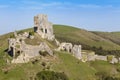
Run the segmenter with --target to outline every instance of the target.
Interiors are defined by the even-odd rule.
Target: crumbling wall
[[[18,37],[18,36],[15,38],[9,38],[8,41],[9,46],[8,51],[9,52],[13,53],[12,54],[12,58],[13,57],[12,63],[24,63],[28,62],[31,58],[33,58],[37,56],[40,56],[39,52],[42,51],[46,51],[49,55],[53,56],[53,52],[45,42],[41,42],[40,45],[36,45],[36,46],[29,45],[24,42],[23,38],[20,38],[23,36]]]
[[[30,61],[30,59],[41,55],[38,53],[41,51],[46,51],[49,55],[53,56],[53,52],[46,43],[42,42],[40,45],[32,46],[33,45],[28,45],[24,43],[25,44],[21,44],[22,53],[16,58],[15,57],[12,61],[12,63],[25,63]]]
[[[64,42],[62,43],[61,43],[58,49],[60,51],[61,50],[69,52],[73,51],[72,50],[72,45],[73,44]]]
[[[70,53],[78,59],[81,59],[82,58],[81,53],[81,45],[74,45],[73,47],[72,43],[68,43],[64,42],[60,44],[57,50],[60,51],[60,50],[67,51],[69,53]]]
[[[72,52],[75,57],[79,59],[81,59],[82,58],[81,53],[81,45],[74,45],[72,49]]]
[[[38,14],[40,15],[34,16],[34,31],[38,33],[42,38],[47,38],[45,39],[52,40],[52,42],[55,38],[54,34],[53,33],[53,27],[52,23],[48,21],[47,15],[42,14]]]

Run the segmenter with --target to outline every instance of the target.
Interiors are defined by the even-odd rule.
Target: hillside
[[[56,38],[60,40],[61,41],[66,41],[79,44],[79,43],[81,44],[88,45],[92,47],[94,46],[100,48],[98,47],[103,47],[103,49],[110,50],[120,50],[120,45],[116,43],[118,43],[119,40],[120,42],[120,37],[119,35],[115,35],[116,34],[117,34],[119,33],[114,33],[114,35],[111,35],[113,36],[109,35],[110,34],[106,35],[102,34],[104,35],[102,36],[98,33],[97,35],[97,32],[95,33],[85,30],[69,26],[54,25],[54,31],[56,35]],[[109,36],[108,35],[110,36],[111,37],[107,38],[103,37],[104,36],[108,37]],[[111,38],[112,40],[109,39]]]
[[[75,58],[71,55],[66,52],[62,51],[56,52],[55,50],[54,54],[55,56],[53,57],[49,56],[43,57],[35,61],[29,62],[30,63],[18,64],[12,64],[6,63],[7,61],[7,59],[11,59],[11,57],[5,52],[8,47],[8,38],[14,33],[10,33],[0,36],[0,80],[33,80],[37,73],[45,69],[57,72],[62,72],[66,74],[68,76],[69,80],[97,80],[101,79],[101,77],[109,78],[110,77],[120,78],[120,65],[118,64],[116,64],[114,65],[104,61],[100,61],[88,62],[84,63]],[[56,36],[56,38],[60,41],[68,42],[72,42],[74,44],[79,44],[79,43],[84,45],[100,47],[101,45],[104,49],[111,50],[116,50],[116,49],[120,50],[120,46],[115,42],[106,38],[103,37],[95,33],[91,32],[81,29],[76,28],[69,26],[58,25],[54,25],[54,32]],[[36,34],[35,35],[35,39],[31,40],[28,39],[26,42],[27,44],[36,45],[34,44],[39,44],[40,41],[45,41],[52,49],[56,48],[56,46],[53,42],[43,39]],[[33,29],[28,29],[24,30],[18,31],[18,33],[21,33],[25,31],[30,31]],[[118,39],[116,35],[116,40],[117,38],[119,42],[119,37]],[[45,63],[45,66],[42,64]],[[115,34],[117,34],[116,32]]]
[[[120,45],[120,32],[92,32],[95,34],[109,40],[115,43]]]

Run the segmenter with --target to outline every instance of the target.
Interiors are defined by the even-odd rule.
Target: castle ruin
[[[64,42],[60,43],[56,38],[55,40],[55,35],[53,33],[53,27],[52,23],[48,21],[47,15],[42,14],[38,14],[40,15],[34,16],[34,32],[36,32],[41,38],[46,39],[52,41],[54,41],[58,47],[57,49],[54,49],[58,51],[65,51],[72,55],[83,62],[89,61],[93,61],[97,59],[98,60],[102,60],[107,61],[107,56],[95,55],[95,53],[94,52],[88,53],[86,53],[82,52],[82,48],[81,47],[83,46],[79,45],[74,45],[71,43]],[[14,31],[14,35],[16,37],[12,38],[9,38],[8,41],[9,46],[8,48],[8,52],[13,58],[12,63],[26,63],[28,62],[33,58],[40,56],[40,52],[44,52],[44,51],[48,53],[50,56],[54,56],[53,53],[54,50],[52,49],[51,49],[47,43],[43,41],[42,43],[41,41],[39,45],[30,45],[25,43],[25,39],[29,38],[32,39],[36,36],[32,36],[27,32],[22,33],[24,34],[18,34],[15,32]],[[113,63],[117,63],[118,61],[114,56],[113,59],[109,62]]]
[[[38,14],[40,15],[34,16],[34,31],[38,33],[41,37],[49,40],[54,40],[55,38],[55,37],[53,33],[53,24],[52,23],[48,21],[47,15],[42,14]]]
[[[9,53],[13,58],[12,63],[25,63],[30,61],[30,59],[41,55],[39,54],[41,50],[43,53],[45,51],[51,56],[53,56],[53,52],[45,42],[41,42],[40,45],[29,45],[25,43],[24,39],[28,37],[26,36],[25,38],[24,34],[25,36],[25,32],[23,35],[17,35],[16,33],[16,38],[10,38],[8,39],[9,45],[8,51]]]
[[[60,51],[60,50],[64,51],[68,51],[66,52],[70,53],[78,59],[80,60],[82,58],[81,53],[81,45],[72,45],[72,43],[68,43],[64,42],[60,44],[57,50]]]

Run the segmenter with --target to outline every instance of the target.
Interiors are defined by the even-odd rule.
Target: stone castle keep
[[[27,32],[21,33],[23,34],[16,34],[18,33],[14,32],[14,37],[8,39],[8,45],[9,43],[8,52],[13,58],[14,59],[10,62],[13,63],[25,63],[29,62],[32,58],[38,57],[40,56],[40,52],[47,52],[48,55],[53,56],[54,56],[53,53],[55,51],[65,51],[72,55],[83,62],[89,61],[93,61],[97,59],[100,60],[102,60],[107,61],[107,57],[105,56],[101,56],[95,55],[95,53],[93,52],[90,54],[82,52],[81,47],[83,46],[79,45],[73,45],[72,43],[68,43],[64,42],[60,43],[55,37],[53,30],[53,25],[52,23],[48,21],[47,15],[42,14],[38,14],[40,15],[34,16],[34,32],[40,36],[38,37],[44,38],[42,39],[46,39],[50,41],[55,42],[58,47],[55,49],[51,49],[49,45],[46,42],[42,41],[41,41],[39,45],[31,45],[26,43],[25,40],[29,38],[30,40],[31,38],[31,40],[35,38],[35,36],[30,34]],[[115,63],[119,61],[115,58],[113,58],[112,60],[113,62],[111,63]]]
[[[54,40],[55,38],[54,34],[53,33],[53,26],[51,22],[48,22],[48,20],[47,15],[44,15],[40,14],[34,17],[34,31],[38,33],[40,35],[41,35],[42,38],[45,38],[49,40]]]

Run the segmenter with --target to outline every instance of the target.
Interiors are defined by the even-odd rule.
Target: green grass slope
[[[103,37],[89,31],[88,31],[81,29],[69,26],[58,25],[54,25],[54,31],[57,39],[61,41],[64,41],[65,43],[65,41],[74,43],[78,44],[79,43],[91,46],[92,47],[93,46],[98,47],[102,46],[100,47],[103,47],[103,49],[112,50],[120,50],[120,46],[116,43],[115,42]],[[117,41],[120,41],[119,37],[118,39],[119,36],[115,36],[113,37],[113,36],[110,38],[115,39],[113,38],[115,37]]]
[[[97,35],[109,40],[115,43],[120,45],[120,32],[92,32],[95,33]]]
[[[109,62],[100,61],[90,62],[84,63],[80,61],[71,55],[65,52],[54,52],[55,57],[52,57],[40,58],[37,62],[33,63],[31,62],[23,64],[7,64],[6,61],[7,59],[11,59],[11,57],[7,55],[8,54],[4,51],[8,48],[8,38],[14,33],[7,33],[9,34],[1,35],[0,38],[0,80],[33,80],[33,76],[34,78],[36,74],[44,69],[44,67],[42,64],[43,62],[46,63],[46,67],[48,67],[49,65],[50,69],[48,70],[59,72],[63,72],[68,76],[70,80],[97,80],[97,78],[96,73],[101,72],[101,71],[109,74],[115,77],[120,77],[120,65],[118,64],[114,65],[107,63]],[[116,43],[115,42],[105,38],[96,34],[85,30],[72,27],[68,26],[58,25],[54,25],[54,32],[57,39],[61,41],[68,42],[85,44],[91,46],[97,46],[95,47],[103,46],[105,50],[106,49],[111,49],[109,50],[116,49],[120,49],[120,46]],[[43,39],[36,34],[35,35],[36,38],[32,40],[26,40],[27,44],[35,45],[39,44],[40,41],[45,41],[52,49],[56,48],[56,46],[53,42]],[[26,29],[18,32],[21,33],[25,31],[32,31],[32,29]],[[117,34],[119,33],[115,33],[113,34]],[[8,72],[5,71],[8,70]]]

